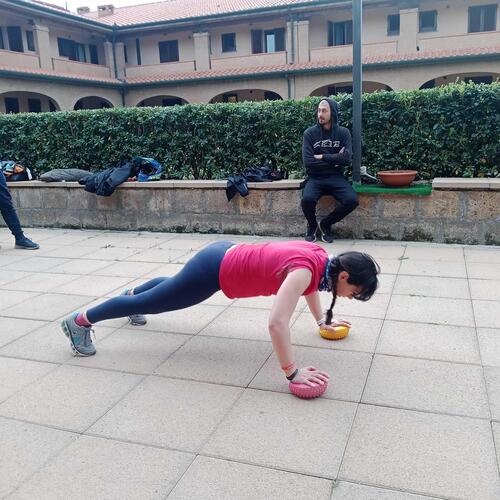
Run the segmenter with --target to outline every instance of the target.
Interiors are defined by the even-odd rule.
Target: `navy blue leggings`
[[[186,263],[182,270],[173,277],[165,277],[155,278],[138,287],[134,288],[134,294],[116,297],[88,310],[86,314],[89,322],[93,324],[102,320],[124,317],[135,314],[154,314],[186,308],[202,302],[220,290],[219,275],[219,269],[226,251],[235,244],[228,241],[219,241],[211,244],[200,251]]]

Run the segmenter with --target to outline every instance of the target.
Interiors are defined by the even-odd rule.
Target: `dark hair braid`
[[[369,300],[375,292],[378,286],[378,280],[377,276],[380,272],[380,268],[376,262],[370,255],[360,252],[350,251],[338,255],[332,258],[329,274],[329,278],[331,282],[331,287],[333,298],[330,307],[326,313],[326,324],[328,325],[332,323],[333,310],[337,297],[337,283],[340,272],[345,271],[349,274],[347,281],[350,284],[360,286],[360,291],[353,297],[358,300],[365,301]]]
[[[333,257],[330,270],[329,277],[332,283],[331,287],[333,298],[332,296],[332,301],[330,307],[326,312],[326,324],[329,325],[331,324],[333,315],[333,309],[336,301],[337,295],[337,284],[338,276],[341,270],[340,265],[339,259],[337,257]]]

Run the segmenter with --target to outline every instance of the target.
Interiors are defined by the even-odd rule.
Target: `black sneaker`
[[[316,231],[317,233],[318,226],[312,227],[309,225],[308,224],[307,232],[305,237],[305,241],[311,242],[315,242],[316,240]]]
[[[323,226],[322,221],[318,225],[321,236],[321,240],[326,243],[333,243],[334,239],[334,237],[332,233],[330,228],[327,228]]]
[[[20,249],[35,250],[40,248],[38,244],[34,242],[25,236],[22,237],[16,240],[15,245],[15,249]]]

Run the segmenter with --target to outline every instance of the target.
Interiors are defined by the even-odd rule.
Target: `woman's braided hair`
[[[350,284],[360,286],[362,290],[353,297],[358,300],[367,301],[373,296],[378,286],[378,280],[377,276],[380,272],[380,267],[372,257],[365,253],[352,251],[342,253],[332,258],[331,264],[328,277],[331,284],[331,289],[333,297],[330,307],[326,313],[326,324],[332,324],[333,309],[337,298],[337,285],[340,272],[345,271],[349,274],[347,281]]]

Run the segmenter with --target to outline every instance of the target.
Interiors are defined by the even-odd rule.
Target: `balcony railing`
[[[66,73],[95,77],[108,78],[112,75],[109,67],[103,65],[99,65],[81,62],[73,61],[63,58],[52,58],[54,70]]]
[[[37,54],[27,53],[22,53],[13,51],[5,50],[0,50],[0,65],[4,66],[21,67],[23,68],[38,69],[40,68],[39,58]]]
[[[128,78],[151,76],[160,74],[177,73],[183,73],[195,71],[195,66],[194,61],[178,61],[180,62],[163,63],[150,65],[132,66],[127,66],[125,70]]]
[[[212,70],[223,70],[235,68],[244,68],[268,66],[281,65],[286,64],[286,51],[281,51],[279,52],[265,53],[227,57],[221,58],[211,59],[211,66]]]

